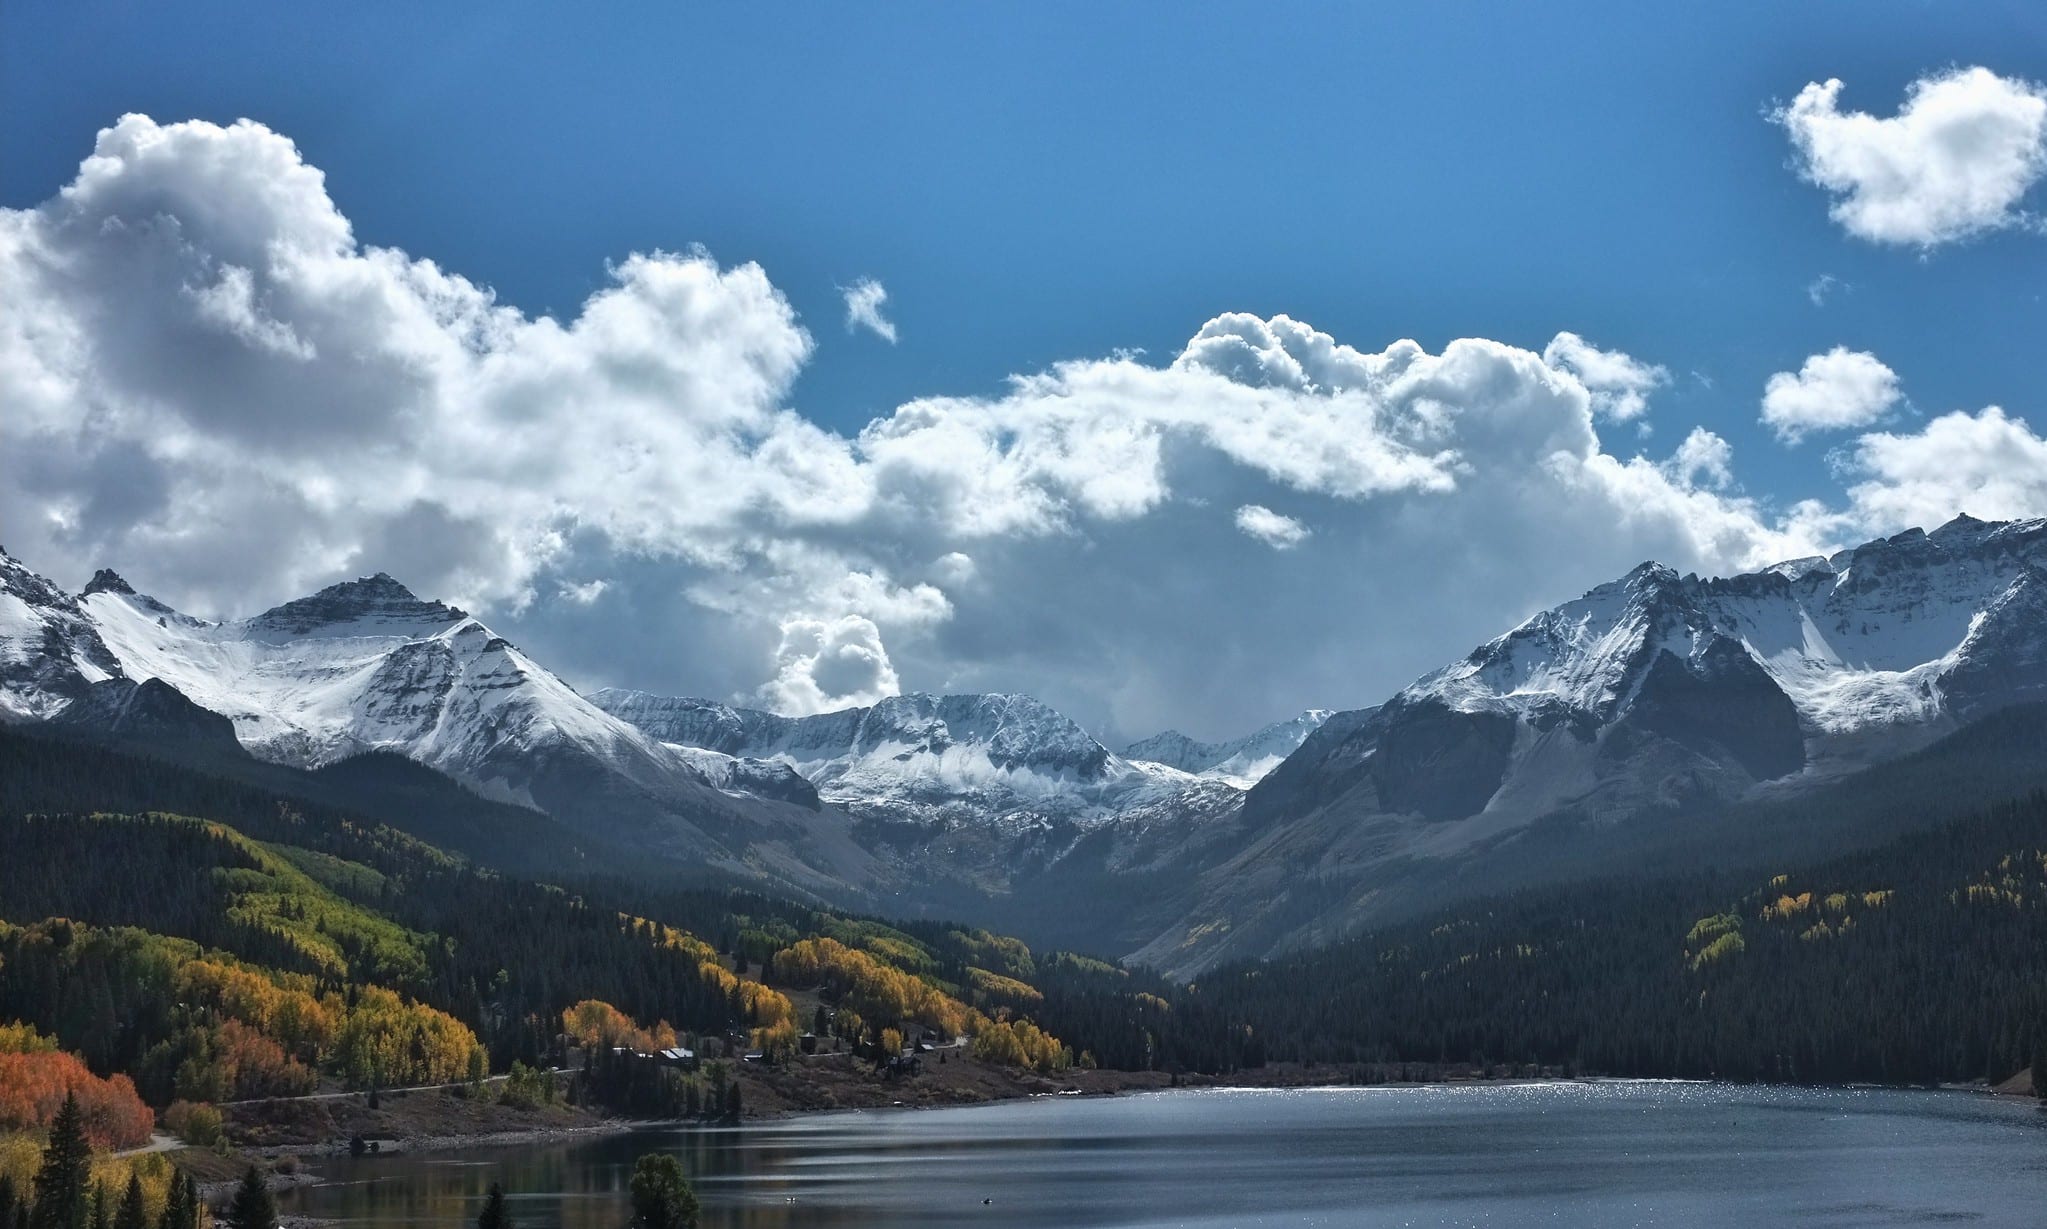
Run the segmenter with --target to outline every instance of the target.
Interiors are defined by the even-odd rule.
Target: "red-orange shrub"
[[[48,1126],[60,1110],[68,1093],[76,1096],[84,1113],[87,1133],[97,1148],[137,1147],[148,1142],[155,1122],[152,1113],[140,1100],[128,1076],[117,1074],[105,1080],[95,1077],[75,1055],[55,1050],[25,1053],[0,1053],[0,1130],[39,1129]]]

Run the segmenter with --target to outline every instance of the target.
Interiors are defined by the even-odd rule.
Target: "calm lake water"
[[[1184,1091],[1097,1099],[1051,1098],[960,1109],[845,1113],[738,1128],[651,1132],[531,1148],[314,1162],[331,1184],[285,1195],[282,1210],[366,1225],[470,1225],[491,1180],[505,1184],[517,1223],[534,1229],[616,1229],[628,1218],[627,1181],[634,1158],[657,1148],[680,1155],[704,1203],[706,1226],[985,1226],[995,1229],[1275,1226],[2047,1225],[2047,1115],[2027,1103],[1969,1094],[1629,1082],[1374,1089]]]

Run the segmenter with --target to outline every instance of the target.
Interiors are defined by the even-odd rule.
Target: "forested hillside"
[[[25,1022],[103,1075],[122,1073],[151,1105],[297,1095],[322,1086],[360,1089],[463,1080],[559,1062],[563,1037],[606,1052],[709,1038],[714,1053],[734,1034],[771,1064],[793,1058],[805,1031],[884,1060],[917,1036],[971,1037],[971,1053],[992,1063],[1048,1070],[1074,1063],[1086,1040],[1063,1038],[1034,1019],[1045,1000],[1040,961],[1018,940],[929,922],[901,927],[732,892],[583,877],[568,885],[538,883],[475,867],[392,827],[144,756],[0,730],[0,1018]],[[642,1065],[586,1071],[585,1092],[640,1113],[679,1113],[699,1103],[696,1084]],[[1086,975],[1113,1002],[1128,976],[1095,964]],[[194,812],[101,810],[151,799]]]
[[[2047,794],[2036,792],[1858,854],[1770,875],[1613,880],[1499,897],[1270,964],[1231,967],[1171,993],[1165,1044],[1197,1068],[1264,1059],[1362,1065],[1383,1063],[1542,1064],[1584,1073],[1767,1080],[1912,1082],[2006,1078],[2047,1050]],[[1061,1004],[1076,1019],[1084,1007]]]

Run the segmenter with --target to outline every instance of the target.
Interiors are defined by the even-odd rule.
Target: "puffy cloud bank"
[[[0,511],[10,550],[71,581],[108,562],[169,601],[203,613],[243,613],[342,577],[386,569],[422,591],[474,605],[577,678],[757,700],[796,713],[862,702],[901,688],[1031,690],[1095,726],[1138,735],[1168,724],[1221,735],[1312,704],[1364,704],[1534,610],[1653,557],[1702,572],[1752,566],[1909,521],[2042,510],[2041,466],[2012,474],[1998,456],[2038,457],[2047,445],[1997,410],[1934,420],[1918,435],[1867,435],[1851,447],[1844,501],[1774,513],[1739,491],[1727,442],[1698,430],[1665,459],[1607,452],[1598,425],[1646,415],[1662,369],[1562,333],[1540,353],[1484,339],[1360,350],[1287,316],[1219,315],[1169,360],[1082,358],[1016,377],[999,396],[913,400],[849,436],[824,430],[785,407],[814,342],[761,268],[721,266],[703,251],[630,254],[570,320],[529,316],[432,261],[361,242],[289,140],[259,125],[169,124],[131,115],[105,131],[73,182],[36,209],[0,212],[0,402],[9,406]]]
[[[1830,215],[1851,234],[1869,241],[1930,247],[2018,224],[2024,219],[2020,200],[2047,169],[2047,89],[2024,79],[2002,77],[1984,68],[1973,66],[1913,81],[1897,114],[1889,117],[1840,110],[1841,80],[1810,84],[1771,117],[1788,129],[1802,177],[1834,195]]]

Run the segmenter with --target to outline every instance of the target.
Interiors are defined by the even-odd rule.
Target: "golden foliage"
[[[658,946],[682,952],[696,960],[699,973],[729,999],[737,989],[742,1012],[757,1026],[772,1027],[797,1020],[794,1005],[781,993],[758,982],[742,978],[725,966],[712,946],[685,931],[645,919],[623,916],[625,923],[643,928]]]
[[[342,1024],[333,1059],[341,1077],[353,1087],[460,1082],[467,1073],[470,1051],[479,1044],[471,1031],[457,1019],[430,1007],[406,1000],[396,993],[379,986],[360,987],[356,1001]]]
[[[973,1035],[972,1052],[977,1059],[1008,1066],[1033,1068],[1047,1073],[1071,1066],[1072,1054],[1058,1039],[1027,1020],[992,1019],[975,1012],[971,1021]]]
[[[913,975],[887,965],[866,951],[850,948],[832,938],[805,939],[777,953],[773,962],[776,977],[792,985],[825,987],[851,1005],[857,1013],[871,1021],[895,1025],[914,1020],[948,1037],[959,1035],[967,1024],[967,1007]]]
[[[1691,967],[1695,970],[1703,966],[1740,953],[1745,950],[1745,941],[1738,931],[1721,934],[1693,956],[1690,962]]]
[[[585,1048],[625,1047],[641,1053],[649,1053],[674,1046],[678,1043],[675,1030],[664,1020],[644,1029],[630,1016],[604,1001],[587,998],[564,1010],[562,1017],[563,1031],[575,1043]]]
[[[985,996],[1004,999],[1016,1003],[1042,1003],[1043,995],[1036,988],[1018,980],[978,967],[969,967],[967,971],[969,981],[977,992]]]

